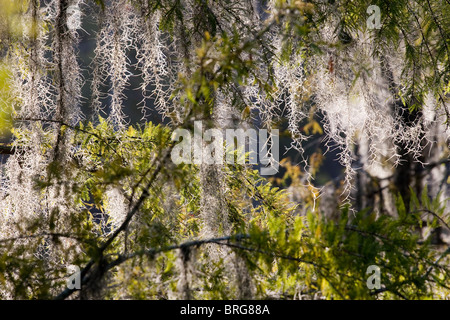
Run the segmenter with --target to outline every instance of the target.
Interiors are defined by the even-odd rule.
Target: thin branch
[[[123,158],[117,151],[110,143],[108,140],[100,136],[99,134],[82,129],[76,126],[71,125],[61,120],[50,119],[34,118],[15,118],[14,121],[25,122],[29,121],[34,122],[41,122],[56,123],[60,125],[58,126],[65,126],[70,129],[76,131],[77,131],[96,137],[99,141],[103,141],[109,149],[113,151],[114,153],[120,157],[123,163],[125,163],[125,160]]]
[[[94,242],[94,239],[87,239],[70,234],[58,233],[44,232],[42,233],[30,235],[25,235],[14,237],[2,239],[0,239],[0,243],[4,243],[16,241],[18,240],[29,239],[44,237],[63,238],[73,239],[82,242],[86,243],[90,243]]]
[[[441,267],[439,265],[439,263],[443,258],[449,254],[450,254],[450,245],[441,255],[435,262],[434,265],[430,266],[430,267],[427,271],[427,272],[423,277],[424,279],[428,278],[429,275],[432,271],[435,266]]]
[[[438,219],[446,228],[450,230],[450,227],[446,221],[442,219],[439,215],[432,211],[427,209],[420,209],[415,211],[416,212],[423,212],[428,213],[432,215]]]
[[[184,249],[192,247],[199,247],[208,244],[214,244],[251,252],[255,252],[276,258],[304,263],[312,265],[317,268],[322,268],[327,269],[323,266],[319,265],[315,262],[296,257],[283,255],[268,251],[244,246],[239,244],[241,240],[250,238],[250,235],[244,234],[236,234],[238,235],[227,236],[202,240],[197,240],[186,242],[157,249],[152,249],[144,250],[126,255],[119,255],[117,259],[113,261],[106,266],[105,271],[109,270],[130,259],[146,255],[152,257],[158,254],[178,249]]]

